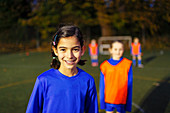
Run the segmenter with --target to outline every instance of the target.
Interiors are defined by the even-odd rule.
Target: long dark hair
[[[80,46],[82,47],[84,46],[84,42],[82,33],[78,27],[73,25],[66,25],[68,26],[64,26],[60,27],[53,37],[52,39],[51,48],[51,52],[53,59],[50,65],[52,68],[58,69],[60,66],[60,62],[56,59],[57,57],[54,52],[52,48],[52,46],[56,48],[57,48],[57,46],[61,38],[73,36],[75,36],[78,40],[80,42]],[[86,60],[81,60],[77,63],[80,65],[84,65]]]

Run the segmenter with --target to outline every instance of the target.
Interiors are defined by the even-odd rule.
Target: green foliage
[[[44,37],[44,39],[48,37],[48,33],[51,32],[55,32],[56,28],[55,24],[56,26],[60,21],[60,10],[62,10],[62,4],[56,1],[51,1],[47,2],[42,1],[38,2],[35,6],[32,6],[33,8],[32,12],[29,14],[30,18],[25,20],[23,19],[19,21],[23,24],[21,25],[31,26],[39,30],[38,32],[42,33],[41,34],[41,38],[43,39]]]
[[[27,14],[31,11],[31,8],[29,4],[26,0],[1,0],[0,3],[0,31],[5,30],[3,29],[7,29],[13,26],[14,25],[16,25],[19,18],[27,18]]]
[[[15,43],[16,45],[31,42],[31,40],[37,40],[39,46],[44,41],[50,41],[49,37],[56,32],[56,29],[60,23],[74,24],[80,27],[87,38],[88,37],[95,38],[101,35],[128,35],[140,37],[154,37],[158,35],[161,36],[165,35],[169,36],[170,20],[170,1],[164,0],[112,0],[105,1],[107,0],[37,0],[37,4],[33,4],[33,0],[0,0],[0,39],[1,43]]]
[[[13,49],[17,48],[24,49],[24,46],[25,44],[28,40],[27,31],[27,27],[24,27],[18,24],[18,20],[22,18],[23,19],[27,18],[28,17],[28,13],[31,12],[31,8],[29,2],[25,0],[1,0],[0,3],[0,45],[1,51],[8,51],[10,49],[14,51],[16,51]]]
[[[153,35],[160,30],[160,25],[166,25],[165,22],[169,23],[170,19],[169,15],[170,7],[170,2],[166,0],[156,0],[153,2],[150,0],[126,0],[122,1],[118,0],[114,0],[110,1],[109,5],[105,5],[108,4],[102,0],[103,1],[96,0],[95,7],[98,12],[97,11],[98,17],[99,22],[100,20],[100,24],[102,27],[102,24],[110,24],[111,27],[113,27],[113,31],[117,29],[122,29],[126,28],[129,32],[129,34],[133,33],[136,31],[148,31],[150,35]],[[153,6],[150,5],[152,4]]]
[[[61,0],[62,1],[54,0],[52,1],[45,2],[43,1],[39,1],[34,7],[33,5],[34,10],[30,13],[30,18],[26,20],[21,20],[22,25],[25,25],[32,26],[39,29],[39,31],[41,34],[41,38],[45,38],[44,39],[48,37],[49,33],[54,33],[56,30],[57,25],[58,25],[61,23],[70,23],[75,24],[81,26],[90,25],[94,25],[93,20],[94,22],[93,18],[89,12],[94,9],[91,8],[93,8],[91,4],[85,2],[77,1],[66,1],[68,2]]]

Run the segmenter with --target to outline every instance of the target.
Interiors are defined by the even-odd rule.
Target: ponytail
[[[51,51],[53,59],[50,65],[50,67],[55,69],[59,69],[60,65],[60,62],[55,58],[58,56],[55,55],[53,49],[52,52]]]
[[[60,62],[55,59],[53,59],[50,65],[52,67],[50,68],[58,69],[60,65],[59,63]]]
[[[77,63],[82,66],[86,64],[84,63],[88,60],[81,60]]]

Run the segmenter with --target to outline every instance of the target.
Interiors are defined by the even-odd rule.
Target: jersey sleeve
[[[105,86],[104,81],[104,76],[102,72],[100,72],[100,81],[99,88],[100,102],[100,109],[105,109],[105,105],[104,96],[104,90]]]
[[[97,93],[95,84],[94,79],[93,79],[90,84],[89,87],[89,89],[87,93],[85,107],[85,113],[99,113],[98,110],[98,106]]]
[[[132,64],[131,66],[128,73],[128,92],[126,106],[126,111],[127,111],[131,112],[132,106],[132,95],[133,81],[133,77]]]
[[[43,96],[43,92],[42,88],[43,90],[41,83],[37,77],[37,80],[36,81],[31,95],[30,98],[27,108],[26,113],[38,113],[42,110]]]

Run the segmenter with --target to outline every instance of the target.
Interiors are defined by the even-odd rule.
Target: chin
[[[67,64],[66,68],[69,69],[73,69],[77,66],[72,65],[68,66]]]

